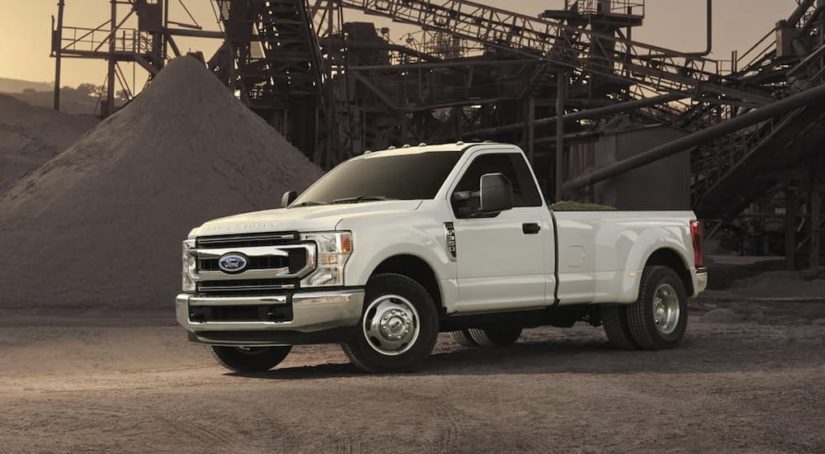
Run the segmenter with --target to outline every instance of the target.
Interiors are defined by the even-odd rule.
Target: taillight
[[[695,267],[701,267],[703,263],[702,255],[702,226],[700,221],[695,220],[690,222],[690,228],[695,260]]]

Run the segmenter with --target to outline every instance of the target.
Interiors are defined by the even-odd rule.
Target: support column
[[[340,150],[337,149],[337,135],[335,95],[330,87],[333,76],[333,65],[335,61],[334,53],[336,50],[334,44],[334,14],[336,6],[334,0],[327,0],[327,31],[328,35],[327,48],[327,81],[326,88],[321,94],[321,98],[325,99],[326,105],[327,155],[324,163],[326,168],[330,169],[340,162]]]
[[[564,166],[565,162],[564,155],[564,121],[563,121],[565,106],[566,91],[568,83],[567,80],[567,73],[563,71],[559,71],[557,75],[556,124],[555,186],[554,199],[555,203],[564,199],[563,186]]]
[[[53,37],[53,43],[52,43],[55,54],[55,71],[54,94],[54,110],[59,112],[60,108],[61,71],[62,55],[62,43],[63,21],[65,4],[64,0],[58,0],[58,13],[55,34]]]
[[[164,66],[168,56],[169,38],[168,30],[169,14],[169,0],[163,0],[162,6],[163,12],[163,22],[161,27],[162,31],[163,40],[162,45],[162,61],[164,62]]]
[[[810,224],[809,228],[810,238],[809,261],[809,268],[814,268],[820,266],[821,250],[821,225],[822,219],[821,215],[822,209],[822,187],[815,173],[812,176],[809,202],[810,208]]]
[[[529,96],[527,103],[527,138],[526,142],[528,160],[532,166],[534,166],[535,144],[535,96]]]
[[[116,61],[115,57],[116,45],[117,8],[117,0],[110,0],[111,6],[111,10],[110,27],[111,31],[109,37],[109,56],[108,61],[107,84],[106,116],[111,115],[114,111],[115,81],[115,71]]]
[[[796,262],[797,240],[796,229],[799,210],[798,198],[796,189],[790,180],[786,185],[785,194],[785,252],[787,269],[791,271],[795,270],[797,265]]]

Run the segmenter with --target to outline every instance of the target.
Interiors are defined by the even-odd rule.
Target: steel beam
[[[619,103],[603,107],[584,110],[564,116],[563,120],[568,121],[588,119],[636,110],[645,107],[653,106],[687,98],[686,94],[678,93],[673,93],[664,95]],[[517,131],[525,125],[522,123],[501,126],[470,131],[463,134],[464,138],[480,137],[478,138],[493,136],[502,133]],[[558,117],[551,117],[536,120],[532,123],[536,126],[542,126],[554,124]]]
[[[225,32],[219,31],[200,30],[194,29],[174,28],[170,28],[166,27],[165,31],[167,35],[177,36],[192,37],[204,38],[223,39],[226,37]]]
[[[486,66],[508,66],[515,65],[522,66],[528,64],[535,64],[539,62],[535,59],[519,59],[515,60],[466,60],[428,63],[415,63],[391,65],[354,65],[349,68],[354,71],[370,71],[374,70],[387,71],[414,70],[419,69],[461,68],[465,67]]]
[[[787,20],[788,24],[792,26],[797,26],[809,8],[814,5],[815,0],[802,0],[794,11],[791,15]]]
[[[640,154],[574,179],[564,184],[566,190],[574,189],[590,185],[635,169],[650,163],[693,148],[725,135],[794,110],[809,106],[825,100],[825,84],[789,97],[743,115],[735,117],[717,125],[656,147]]]

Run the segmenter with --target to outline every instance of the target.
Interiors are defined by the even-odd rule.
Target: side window
[[[476,157],[467,169],[456,187],[454,192],[471,191],[479,191],[480,179],[482,175],[490,173],[502,173],[511,181],[513,188],[513,207],[530,207],[541,206],[541,199],[527,164],[523,156],[517,153],[499,153],[497,154],[487,154]]]

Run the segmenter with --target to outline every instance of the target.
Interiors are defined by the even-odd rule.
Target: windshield
[[[292,207],[333,203],[353,203],[378,200],[418,200],[434,198],[446,178],[457,162],[462,153],[458,151],[434,151],[411,154],[385,154],[349,160],[337,166],[319,180],[305,192],[291,205]]]

